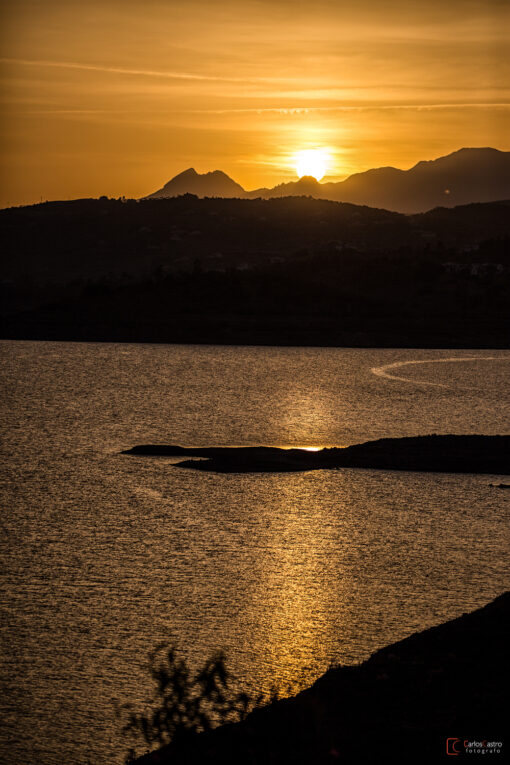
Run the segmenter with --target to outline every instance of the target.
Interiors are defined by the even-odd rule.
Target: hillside
[[[267,200],[203,199],[188,195],[169,199],[131,200],[78,200],[0,211],[2,235],[2,336],[14,338],[249,344],[451,347],[509,347],[510,313],[507,297],[510,286],[510,220],[508,203],[478,204],[409,216],[355,205],[296,197]]]
[[[310,688],[291,698],[254,712],[242,723],[227,725],[207,733],[194,736],[178,746],[165,747],[136,761],[137,765],[193,765],[200,763],[231,765],[248,762],[254,765],[324,765],[336,763],[375,763],[381,761],[381,752],[386,753],[393,763],[437,763],[446,757],[448,738],[451,753],[468,757],[481,748],[498,760],[505,756],[507,723],[506,698],[509,679],[507,647],[510,636],[510,595],[508,591],[484,607],[443,624],[413,635],[378,651],[359,666],[331,668]],[[476,746],[471,742],[485,742]]]

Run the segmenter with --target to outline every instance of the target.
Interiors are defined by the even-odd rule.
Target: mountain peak
[[[146,198],[166,198],[180,196],[187,193],[191,193],[201,197],[221,197],[228,198],[243,197],[245,193],[244,189],[226,174],[222,171],[216,170],[200,174],[193,168],[189,168],[169,180],[162,188],[150,195]]]
[[[464,147],[448,154],[432,160],[423,160],[417,163],[411,170],[420,167],[424,167],[437,166],[441,164],[458,164],[464,162],[478,161],[479,162],[495,160],[508,154],[497,149],[489,147]]]
[[[179,178],[193,177],[198,176],[198,174],[194,168],[190,167],[182,172],[176,176],[175,175],[176,178],[181,177]]]
[[[482,154],[482,153],[495,155],[504,153],[499,150],[491,147],[464,147],[460,149],[453,152],[447,156],[452,156],[457,154],[475,153]]]
[[[320,185],[319,181],[313,176],[309,175],[305,175],[300,177],[296,183],[296,185],[305,186],[316,186]]]

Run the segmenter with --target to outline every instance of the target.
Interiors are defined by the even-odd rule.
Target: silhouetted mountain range
[[[283,183],[271,188],[262,188],[247,192],[221,170],[200,175],[192,168],[174,177],[161,189],[152,194],[148,198],[171,197],[189,193],[202,197],[270,198],[292,196],[309,196],[319,199],[346,202],[410,214],[426,211],[438,206],[450,207],[477,202],[487,202],[510,198],[510,152],[504,152],[491,148],[463,148],[444,157],[429,161],[422,161],[407,171],[389,167],[378,168],[355,174],[340,182],[320,183],[312,177],[304,177],[295,182]]]

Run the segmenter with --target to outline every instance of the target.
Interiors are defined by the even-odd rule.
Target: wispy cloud
[[[388,111],[393,110],[430,110],[480,108],[510,108],[510,102],[460,102],[455,103],[433,103],[411,104],[379,104],[347,105],[300,107],[278,107],[256,108],[258,107],[206,110],[190,110],[185,113],[202,114],[269,114],[294,115],[313,113],[360,112],[378,110]]]
[[[510,102],[464,102],[462,103],[383,104],[345,105],[314,107],[286,107],[214,109],[195,110],[177,109],[168,110],[151,108],[144,111],[146,116],[158,114],[163,115],[218,115],[239,114],[295,116],[319,113],[358,113],[378,111],[390,112],[395,111],[423,111],[446,110],[481,109],[510,109]],[[140,115],[140,109],[75,109],[43,108],[22,110],[20,114],[35,115],[102,115]]]
[[[254,77],[233,77],[192,73],[188,72],[152,70],[101,65],[64,61],[54,61],[42,59],[34,59],[10,58],[2,57],[0,63],[6,64],[14,64],[38,67],[45,67],[75,70],[91,71],[124,75],[192,81],[238,83],[244,84],[249,83],[294,82],[296,78]]]

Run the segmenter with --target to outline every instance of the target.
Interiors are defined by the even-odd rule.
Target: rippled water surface
[[[502,351],[449,351],[268,348],[2,342],[1,350],[3,461],[1,533],[2,555],[2,748],[11,763],[122,763],[127,745],[114,714],[115,700],[140,705],[152,695],[145,657],[161,640],[176,639],[192,664],[199,664],[217,648],[224,648],[240,686],[256,691],[292,681],[307,685],[327,668],[330,661],[357,662],[382,645],[483,604],[510,586],[507,570],[509,496],[490,485],[506,479],[497,476],[409,473],[350,469],[283,474],[221,475],[179,469],[168,459],[124,456],[119,451],[140,443],[310,446],[345,445],[379,437],[442,433],[510,433],[510,353]]]

